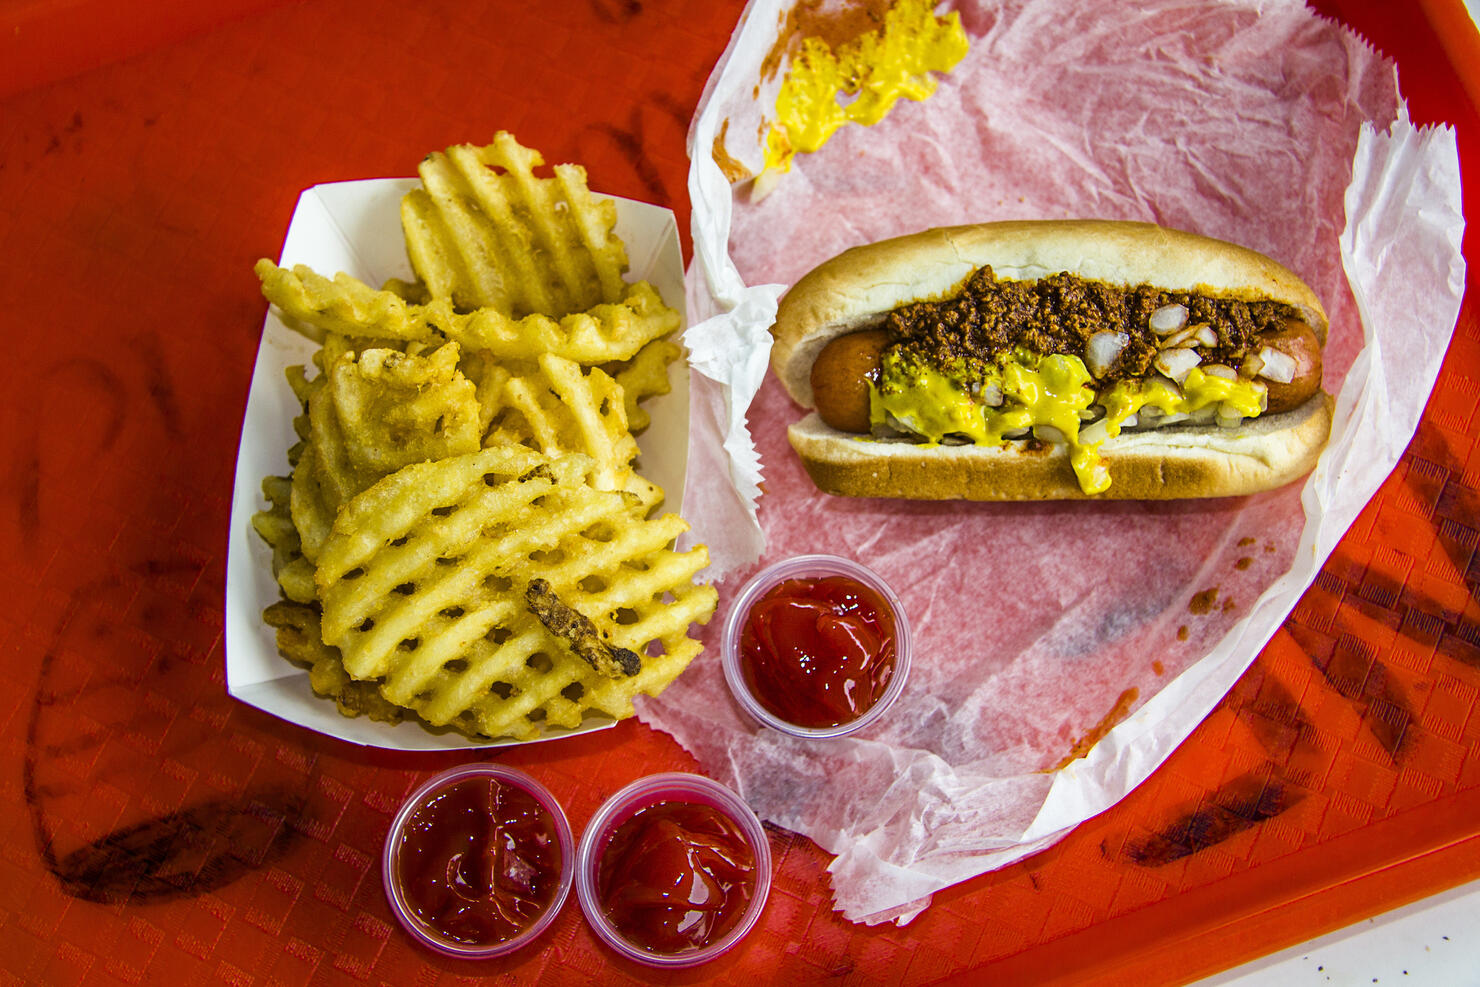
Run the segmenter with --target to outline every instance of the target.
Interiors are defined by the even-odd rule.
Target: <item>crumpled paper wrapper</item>
[[[1355,35],[1293,3],[1150,1],[1131,5],[1022,0],[957,4],[972,51],[925,103],[902,102],[876,127],[844,127],[821,151],[803,156],[761,202],[725,181],[709,152],[721,133],[730,156],[759,168],[756,127],[775,85],[755,93],[762,61],[785,18],[779,2],[752,2],[709,84],[690,133],[695,259],[688,281],[694,390],[686,514],[711,550],[723,593],[704,659],[639,714],[689,748],[709,773],[737,789],[764,818],[810,837],[830,853],[835,906],[855,922],[908,921],[942,888],[1040,851],[1141,783],[1213,708],[1272,636],[1412,437],[1452,333],[1463,288],[1458,156],[1452,131],[1415,129],[1406,117],[1393,68]],[[816,492],[786,442],[785,427],[803,414],[766,370],[769,323],[782,287],[847,246],[940,224],[1076,216],[1147,220],[1244,243],[1283,261],[1316,288],[1331,316],[1325,387],[1338,396],[1333,440],[1307,482],[1248,498],[1165,503],[965,504],[834,498]],[[916,631],[914,667],[904,695],[883,724],[851,738],[811,744],[756,727],[728,696],[716,652],[724,610],[756,563],[808,552],[840,553],[871,565],[895,586]]]

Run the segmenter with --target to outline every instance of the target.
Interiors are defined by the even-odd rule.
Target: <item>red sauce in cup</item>
[[[893,674],[896,655],[895,621],[892,609],[874,590],[848,576],[787,579],[777,584],[751,606],[740,635],[740,666],[757,701],[776,717],[798,726],[812,728],[837,726],[860,718],[881,699]]]
[[[673,954],[701,948],[721,938],[735,926],[748,908],[756,883],[754,852],[740,827],[721,810],[701,803],[659,802],[642,808],[616,828],[600,858],[596,887],[602,910],[627,942],[652,953]]]
[[[432,793],[407,819],[398,848],[396,870],[406,908],[415,918],[451,942],[475,946],[490,945],[510,940],[535,923],[550,905],[560,885],[561,851],[552,817],[533,796],[519,788],[490,777],[471,777]]]

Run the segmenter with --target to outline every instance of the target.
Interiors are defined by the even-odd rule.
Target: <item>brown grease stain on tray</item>
[[[1287,785],[1282,779],[1260,771],[1254,771],[1234,779],[1205,796],[1197,808],[1174,819],[1170,824],[1140,840],[1128,843],[1124,849],[1125,856],[1138,865],[1149,867],[1161,866],[1186,857],[1223,842],[1289,809],[1304,797],[1302,792]]]
[[[1066,757],[1044,773],[1050,773],[1060,770],[1075,760],[1086,756],[1090,749],[1126,717],[1139,695],[1139,689],[1132,687],[1122,692],[1111,710],[1103,717],[1099,723],[1075,743]]]

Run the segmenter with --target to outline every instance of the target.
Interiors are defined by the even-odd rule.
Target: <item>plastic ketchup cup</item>
[[[771,857],[767,836],[754,812],[734,792],[704,776],[670,772],[639,779],[607,799],[586,827],[577,853],[576,882],[578,899],[591,929],[607,946],[626,958],[652,967],[681,968],[703,964],[731,950],[754,926],[764,908],[770,885]]]
[[[575,840],[563,812],[551,793],[523,771],[495,764],[471,764],[448,770],[429,779],[406,800],[394,819],[385,843],[382,869],[385,894],[399,922],[417,941],[442,954],[467,960],[503,956],[531,942],[552,923],[569,894],[574,874]]]
[[[722,635],[722,666],[728,685],[742,709],[758,722],[791,736],[826,740],[854,733],[878,721],[902,693],[911,663],[911,632],[903,607],[889,585],[869,568],[839,556],[809,555],[784,560],[767,567],[749,579],[728,611]]]

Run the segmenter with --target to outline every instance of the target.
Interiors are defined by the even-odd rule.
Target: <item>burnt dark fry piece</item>
[[[641,669],[641,659],[636,653],[628,649],[610,646],[603,640],[594,624],[586,617],[563,602],[545,579],[533,579],[528,584],[525,595],[526,605],[549,631],[567,642],[575,653],[599,673],[613,678],[636,675]]]

